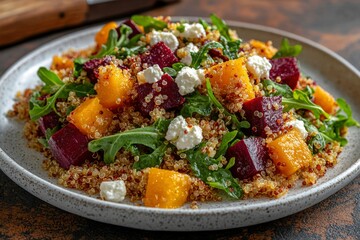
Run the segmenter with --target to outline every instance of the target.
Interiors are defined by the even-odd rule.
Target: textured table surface
[[[329,198],[314,206],[291,216],[267,223],[244,228],[210,232],[192,233],[157,232],[144,231],[109,225],[90,220],[65,212],[38,199],[19,187],[0,171],[0,239],[147,239],[360,239],[360,175],[347,186]],[[157,7],[142,13],[153,15],[200,16],[205,17],[214,12],[224,19],[248,22],[278,28],[306,37],[327,47],[342,56],[358,69],[360,68],[360,2],[356,0],[301,0],[278,0],[268,1],[264,0],[200,1],[183,0],[176,3]],[[27,53],[43,44],[70,32],[85,28],[89,25],[41,35],[11,46],[0,49],[0,76],[10,66]]]

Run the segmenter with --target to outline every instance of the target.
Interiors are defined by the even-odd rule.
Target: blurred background
[[[134,13],[155,16],[159,15],[208,17],[211,12],[227,20],[247,22],[276,28],[294,33],[319,43],[339,54],[358,69],[360,68],[360,0],[225,0],[116,0],[12,0],[0,0],[0,76],[19,59],[29,52],[59,37],[96,25],[100,26],[110,20],[120,21]],[[65,212],[38,199],[19,187],[0,171],[0,239],[170,239],[321,239],[360,239],[360,177],[356,178],[352,183],[324,201],[306,210],[288,217],[268,223],[245,228],[203,233],[165,233],[136,230],[100,223]]]

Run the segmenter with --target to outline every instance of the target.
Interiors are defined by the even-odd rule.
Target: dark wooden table
[[[360,176],[337,193],[318,204],[297,214],[264,224],[243,228],[211,232],[193,233],[156,232],[144,231],[109,225],[90,220],[65,212],[38,199],[19,187],[0,171],[0,239],[151,239],[360,239]],[[142,13],[153,15],[207,16],[213,12],[226,19],[254,23],[273,27],[292,32],[310,39],[327,47],[339,54],[359,69],[360,65],[360,2],[356,0],[237,0],[228,1],[183,0],[176,3],[156,7]],[[90,25],[59,31],[36,37],[8,47],[0,49],[0,76],[10,66],[28,52],[58,37],[87,27]]]

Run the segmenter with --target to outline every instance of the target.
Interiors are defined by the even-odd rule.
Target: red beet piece
[[[233,176],[240,179],[246,179],[251,177],[263,170],[265,170],[265,166],[268,155],[267,151],[264,145],[262,144],[264,139],[260,137],[249,137],[251,138],[244,139],[238,142],[232,146],[228,149],[226,154],[226,158],[229,159],[233,157],[235,158],[235,164],[230,170]]]
[[[252,134],[258,136],[266,137],[269,130],[273,132],[278,132],[283,125],[282,112],[282,96],[276,96],[274,97],[259,97],[252,99],[248,101],[243,104],[243,109],[245,112],[245,116],[246,120],[250,122]]]
[[[63,128],[53,134],[49,140],[49,147],[51,151],[53,156],[59,164],[59,165],[65,169],[69,169],[70,165],[74,165],[76,166],[81,164],[87,159],[91,159],[91,154],[88,150],[88,144],[89,140],[88,140],[87,136],[83,135],[73,124],[68,124]]]
[[[132,29],[132,32],[129,36],[129,40],[130,39],[138,34],[142,33],[141,32],[137,25],[130,19],[128,19],[121,24],[124,24],[128,26]],[[118,33],[120,39],[120,27],[119,27],[116,30]]]
[[[284,58],[279,58],[270,60],[272,67],[270,71],[270,79],[274,81],[275,81],[276,77],[281,77],[281,83],[289,85],[291,89],[295,89],[299,80],[300,76],[300,72],[298,67],[297,65],[297,61],[295,57],[286,57]]]
[[[87,72],[87,75],[91,82],[92,83],[96,83],[99,76],[99,72],[98,68],[101,66],[105,66],[110,64],[111,62],[111,58],[110,56],[106,56],[100,59],[92,59],[84,63],[83,68],[83,70]]]
[[[45,134],[46,136],[46,130],[48,129],[52,129],[58,126],[59,124],[59,116],[54,112],[52,112],[46,115],[41,117],[38,121],[39,127],[44,136]]]
[[[175,63],[179,61],[170,48],[166,46],[164,42],[159,42],[151,47],[149,51],[141,55],[141,59],[142,63],[146,63],[150,66],[157,64],[158,64],[160,68],[169,67],[170,67]]]
[[[222,59],[225,62],[229,60],[229,58],[227,56],[223,55],[221,51],[217,49],[210,49],[209,51],[209,55],[213,58],[217,57],[218,58]]]
[[[145,83],[138,86],[137,89],[138,96],[137,97],[137,103],[139,111],[144,115],[148,115],[156,106],[160,107],[166,110],[172,109],[181,106],[185,102],[185,98],[180,95],[178,86],[169,74],[164,74],[160,80],[155,83]],[[159,97],[161,102],[160,106],[155,103],[159,101]]]

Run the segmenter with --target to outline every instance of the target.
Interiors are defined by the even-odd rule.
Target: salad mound
[[[70,50],[54,57],[50,68],[40,67],[37,73],[43,84],[31,89],[27,89],[20,95],[9,115],[25,121],[24,133],[29,145],[45,155],[43,167],[65,187],[81,190],[107,201],[120,202],[127,197],[136,204],[162,208],[179,208],[189,201],[191,209],[199,207],[197,202],[216,201],[226,198],[237,200],[256,197],[278,198],[282,196],[299,181],[305,186],[312,185],[333,166],[347,141],[345,137],[347,127],[360,125],[352,116],[351,109],[344,99],[336,99],[310,77],[302,74],[297,58],[303,48],[299,45],[292,45],[285,37],[276,49],[271,43],[253,39],[245,42],[220,18],[212,13],[209,23],[201,19],[193,23],[185,21],[173,22],[170,17],[153,17],[136,15],[121,23],[109,22],[95,34],[95,45],[81,50]]]

